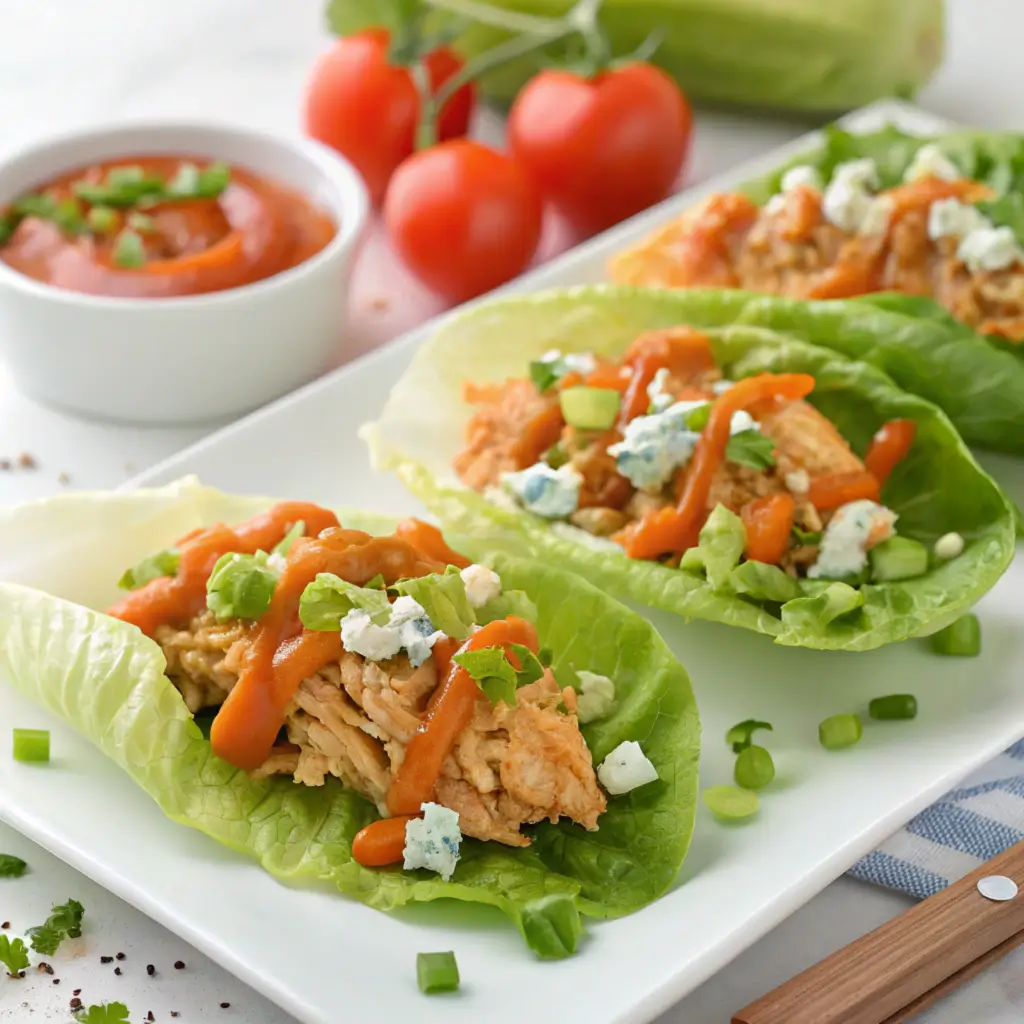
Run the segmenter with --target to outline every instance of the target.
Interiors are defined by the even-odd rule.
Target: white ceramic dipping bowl
[[[215,125],[168,123],[93,129],[38,143],[0,161],[0,207],[69,170],[107,160],[153,153],[205,156],[238,165],[297,190],[335,219],[338,233],[323,251],[293,269],[243,287],[189,297],[158,299],[102,298],[38,283],[0,262],[0,354],[20,391],[44,403],[90,417],[142,424],[196,424],[240,415],[290,391],[325,371],[344,352],[343,329],[349,266],[369,214],[367,196],[358,173],[346,160],[317,143]]]

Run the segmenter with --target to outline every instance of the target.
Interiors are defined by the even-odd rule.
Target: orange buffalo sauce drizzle
[[[807,374],[761,374],[743,379],[724,392],[712,405],[708,423],[696,444],[693,458],[687,469],[677,507],[654,511],[622,531],[614,537],[631,557],[651,560],[665,554],[678,554],[697,544],[699,532],[705,518],[707,501],[714,475],[724,458],[733,414],[766,399],[796,400],[809,394],[814,389],[814,378]]]
[[[132,623],[151,636],[161,624],[184,624],[206,606],[206,582],[217,558],[228,552],[252,553],[271,550],[297,521],[305,522],[307,535],[295,541],[276,585],[270,608],[254,626],[240,677],[213,722],[210,739],[215,753],[237,767],[252,770],[264,762],[284,721],[285,708],[303,679],[342,655],[340,632],[304,630],[298,618],[299,599],[308,584],[321,572],[332,573],[356,585],[364,585],[380,573],[388,585],[399,579],[445,571],[447,564],[469,564],[449,549],[437,529],[413,519],[402,522],[393,537],[375,537],[360,531],[341,528],[332,512],[308,503],[285,502],[233,529],[219,525],[187,534],[178,543],[181,559],[177,575],[152,581],[109,609],[107,613]],[[426,544],[431,550],[425,553],[418,544]]]
[[[464,668],[449,661],[447,669],[440,684],[433,695],[417,730],[407,746],[403,760],[387,794],[387,807],[393,817],[373,822],[358,833],[353,843],[353,858],[363,866],[374,867],[399,862],[403,856],[406,823],[421,813],[422,804],[430,800],[442,768],[459,735],[471,721],[481,693],[479,685]],[[515,667],[521,667],[509,644],[520,644],[538,653],[538,639],[535,627],[524,619],[511,617],[486,624],[452,653],[462,653],[501,645]]]

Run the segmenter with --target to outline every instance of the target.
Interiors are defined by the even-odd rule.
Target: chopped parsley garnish
[[[774,451],[776,442],[759,431],[751,429],[739,432],[731,436],[728,442],[725,455],[727,461],[742,465],[758,471],[770,468],[775,465]]]
[[[31,948],[40,954],[52,956],[65,938],[78,938],[81,934],[84,911],[82,904],[72,898],[64,904],[52,906],[50,915],[42,925],[28,929],[26,935],[30,940]]]
[[[20,877],[25,873],[27,866],[25,861],[13,855],[7,854],[0,854],[0,878],[16,878]]]
[[[128,1015],[129,1011],[125,1004],[117,1002],[90,1005],[88,1008],[81,1008],[75,1011],[75,1019],[81,1024],[129,1024]]]
[[[0,964],[4,965],[11,976],[17,977],[19,971],[23,970],[29,966],[29,960],[27,948],[21,938],[10,939],[7,935],[0,935]]]
[[[538,657],[524,645],[510,644],[510,648],[522,667],[517,670],[510,661],[501,647],[489,647],[454,655],[453,661],[468,672],[479,685],[492,704],[502,701],[511,707],[516,705],[516,691],[518,687],[535,681],[543,675],[545,668]]]

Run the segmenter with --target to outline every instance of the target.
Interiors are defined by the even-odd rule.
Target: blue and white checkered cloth
[[[1024,838],[1024,744],[1022,740],[967,779],[964,785],[950,792],[915,818],[901,831],[855,865],[850,872],[853,877],[900,891],[922,899],[934,894]]]

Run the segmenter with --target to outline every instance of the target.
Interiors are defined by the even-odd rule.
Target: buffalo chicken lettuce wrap
[[[393,524],[302,502],[258,503],[255,514],[230,524],[216,517],[216,493],[198,489],[211,515],[134,563],[119,579],[124,594],[102,612],[9,583],[0,590],[3,666],[17,685],[61,714],[121,763],[170,815],[260,859],[275,874],[324,878],[382,910],[411,901],[446,897],[495,904],[511,916],[539,956],[573,953],[580,932],[579,913],[615,917],[658,897],[673,880],[685,853],[693,824],[700,728],[687,676],[648,623],[579,579],[511,557],[475,565],[450,548],[436,528],[414,519]],[[109,530],[118,531],[121,510],[151,499],[142,495],[61,501],[61,515],[72,521],[76,504],[109,505]]]
[[[739,325],[698,331],[685,322],[685,296],[625,290],[581,289],[485,306],[448,325],[420,351],[377,422],[366,432],[380,462],[393,468],[444,521],[487,546],[517,546],[550,563],[573,568],[613,592],[682,614],[753,628],[789,645],[860,650],[926,633],[948,623],[993,585],[1013,557],[1013,510],[998,488],[979,468],[944,415],[931,404],[901,392],[882,372],[777,332]],[[430,422],[413,395],[432,394]]]

